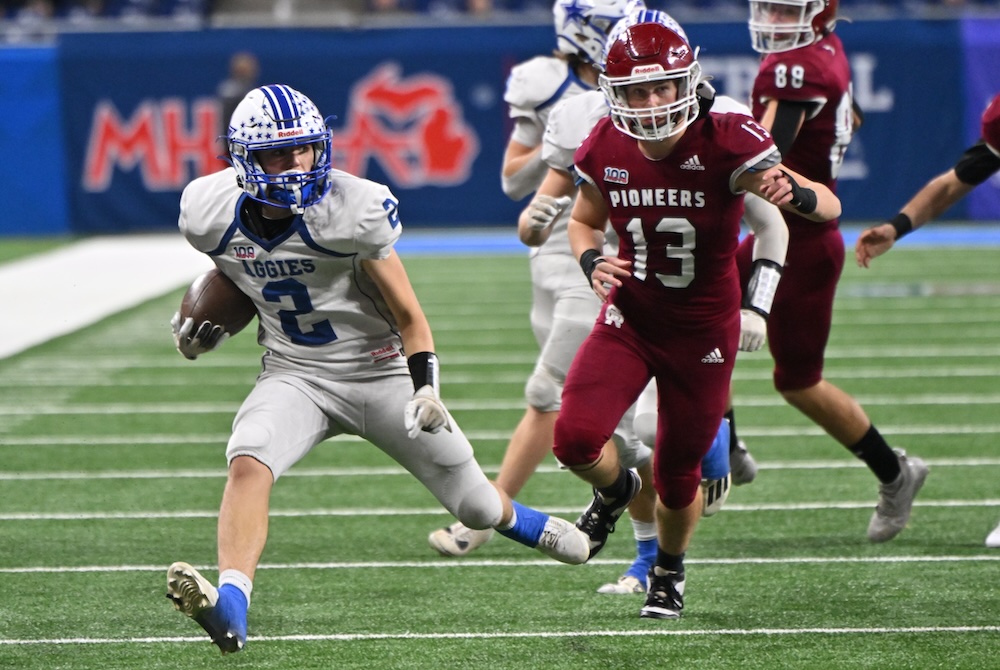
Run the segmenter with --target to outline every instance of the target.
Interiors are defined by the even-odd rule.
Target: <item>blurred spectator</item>
[[[85,23],[101,17],[105,14],[106,8],[104,0],[71,0],[68,2],[64,3],[64,8],[62,12],[66,19],[74,23]]]
[[[387,14],[402,11],[406,8],[402,0],[369,0],[367,4],[370,11],[379,14]]]
[[[6,31],[6,39],[12,43],[41,41],[54,35],[55,31],[52,21],[55,13],[55,8],[53,0],[26,0],[13,8],[10,13],[11,19],[10,27]]]
[[[259,62],[255,54],[245,51],[235,52],[230,58],[228,77],[220,83],[217,89],[217,96],[220,103],[221,121],[221,135],[227,135],[230,119],[236,107],[249,91],[257,87],[259,75]]]

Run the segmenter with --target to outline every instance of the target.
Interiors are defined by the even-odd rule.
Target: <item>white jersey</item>
[[[271,357],[279,357],[284,368],[297,367],[337,379],[368,377],[390,374],[408,374],[397,326],[387,305],[372,279],[362,270],[359,260],[387,258],[401,233],[394,196],[386,186],[336,170],[331,173],[332,189],[323,199],[294,220],[288,231],[269,241],[256,236],[241,220],[240,211],[247,195],[237,186],[235,170],[231,168],[193,180],[182,193],[179,227],[192,246],[210,256],[220,270],[235,282],[254,302],[259,315],[258,341],[269,350],[264,360],[265,371]]]
[[[504,99],[509,106],[509,115],[518,122],[512,132],[511,138],[526,146],[533,147],[541,144],[543,133],[548,123],[549,114],[559,101],[594,89],[577,77],[567,61],[553,56],[538,56],[513,67],[506,83]]]
[[[564,98],[552,109],[543,138],[542,151],[542,160],[551,168],[574,174],[573,156],[577,148],[597,122],[608,114],[609,109],[604,95],[601,91],[587,91],[571,98]],[[536,254],[567,254],[572,256],[568,238],[567,229],[572,207],[567,207],[553,223],[549,236],[545,243],[537,249]]]

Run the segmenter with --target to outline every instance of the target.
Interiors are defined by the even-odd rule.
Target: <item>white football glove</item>
[[[213,350],[222,345],[230,336],[221,326],[215,325],[208,321],[203,321],[195,331],[193,319],[189,317],[181,323],[179,312],[175,312],[170,322],[176,349],[187,359],[194,360],[200,355]]]
[[[741,317],[741,328],[739,346],[739,351],[752,352],[759,350],[764,344],[766,340],[766,321],[760,314],[755,311],[747,309],[741,309],[740,313]]]
[[[529,219],[529,227],[534,231],[541,231],[550,225],[572,202],[572,198],[568,196],[561,196],[557,198],[541,194],[535,196],[528,206],[527,214]]]
[[[422,431],[433,433],[437,433],[443,428],[448,431],[452,431],[450,416],[433,387],[429,384],[422,387],[415,392],[412,399],[406,406],[404,412],[404,426],[408,432],[408,436],[412,439],[416,438]]]

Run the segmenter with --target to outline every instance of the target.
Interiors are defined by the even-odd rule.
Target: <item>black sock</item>
[[[619,466],[619,473],[617,478],[613,484],[607,487],[599,488],[597,490],[605,501],[612,500],[625,496],[628,492],[629,475],[624,467]]]
[[[684,554],[676,555],[667,553],[658,547],[657,552],[655,567],[667,572],[672,572],[683,576],[684,570]]]
[[[734,409],[730,408],[724,415],[724,418],[729,420],[729,434],[730,438],[729,443],[729,451],[731,453],[737,449],[738,440],[736,432],[736,427],[734,413]]]
[[[890,483],[896,480],[901,472],[897,455],[886,442],[877,429],[872,424],[860,441],[848,449],[865,463],[882,483]]]

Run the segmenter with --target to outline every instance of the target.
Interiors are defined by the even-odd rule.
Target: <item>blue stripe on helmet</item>
[[[283,129],[293,127],[299,116],[298,108],[288,87],[283,85],[269,85],[261,88],[272,110],[274,120],[278,123],[278,127]]]

